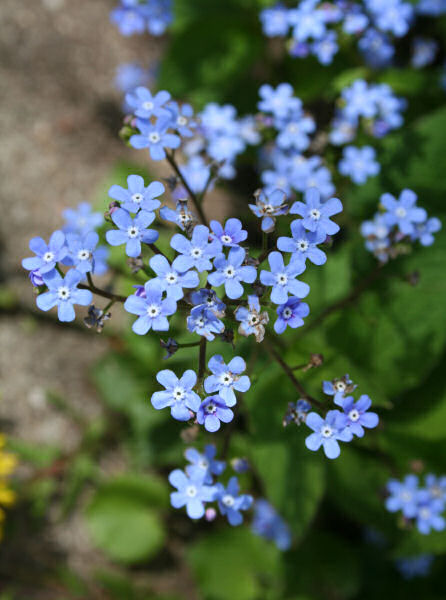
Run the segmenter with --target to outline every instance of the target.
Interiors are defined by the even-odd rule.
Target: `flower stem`
[[[198,377],[198,381],[201,382],[204,376],[206,364],[206,347],[207,341],[205,337],[202,337],[200,341],[199,348],[199,362]]]
[[[96,287],[93,281],[90,273],[87,273],[87,277],[88,285],[80,284],[77,286],[81,289],[86,289],[97,295],[111,300],[123,303],[128,299],[124,296],[118,295]]]
[[[207,225],[207,221],[205,216],[203,212],[201,204],[196,195],[191,189],[180,170],[174,158],[173,153],[167,153],[166,154],[167,160],[178,177],[186,190],[190,198],[193,203],[202,223]]]

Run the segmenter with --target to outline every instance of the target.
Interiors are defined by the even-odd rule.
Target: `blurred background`
[[[152,381],[164,354],[157,339],[135,337],[123,312],[114,306],[113,319],[100,336],[83,326],[82,318],[69,325],[59,323],[53,314],[37,312],[33,290],[20,264],[28,252],[29,239],[38,235],[46,239],[61,225],[61,211],[87,200],[101,213],[108,208],[107,189],[133,172],[159,178],[168,172],[121,142],[122,92],[115,85],[119,64],[138,61],[149,71],[152,85],[200,108],[207,102],[233,103],[241,115],[255,112],[259,84],[289,81],[307,106],[325,125],[331,117],[332,103],[346,84],[369,73],[351,48],[344,48],[331,67],[288,57],[283,41],[269,40],[263,36],[258,11],[272,3],[259,0],[177,0],[173,26],[166,35],[123,37],[108,19],[114,0],[2,0],[0,7],[0,124],[3,142],[0,148],[0,430],[17,460],[12,483],[17,498],[7,510],[0,550],[0,600],[104,599],[227,600],[335,600],[420,597],[424,600],[444,600],[445,532],[423,537],[384,511],[382,490],[389,476],[411,472],[445,474],[446,405],[445,230],[432,248],[417,249],[358,302],[329,321],[325,332],[313,332],[304,344],[284,348],[298,365],[316,351],[329,358],[321,371],[309,376],[310,389],[319,390],[321,381],[348,372],[375,401],[386,424],[371,444],[356,452],[349,449],[335,467],[304,450],[302,433],[270,427],[271,418],[279,424],[288,401],[297,400],[272,367],[247,405],[255,414],[233,438],[233,456],[249,456],[264,479],[262,490],[288,520],[295,538],[291,550],[282,554],[273,544],[253,535],[248,526],[232,530],[223,523],[192,523],[169,506],[166,474],[181,463],[187,440],[180,439],[175,423],[153,411],[148,400],[155,387]],[[342,240],[323,275],[312,276],[315,314],[328,303],[341,299],[374,264],[357,232],[361,220],[373,217],[380,193],[412,187],[429,213],[445,217],[446,107],[437,76],[442,66],[440,57],[430,71],[415,71],[403,66],[376,72],[372,79],[390,83],[397,94],[409,99],[404,128],[375,143],[383,170],[364,186],[344,189],[348,210]],[[208,215],[223,217],[261,185],[249,154],[240,160],[236,178],[207,198]],[[429,575],[408,579],[396,563],[403,557],[429,562]],[[446,32],[444,17],[425,27],[441,46]],[[281,407],[266,406],[280,389]],[[175,367],[187,368],[187,357],[172,359]],[[398,51],[408,52],[403,41]]]

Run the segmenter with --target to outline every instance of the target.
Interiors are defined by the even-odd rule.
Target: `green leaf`
[[[247,528],[239,527],[237,528],[226,528],[215,534],[211,534],[189,547],[186,553],[186,558],[195,576],[204,598],[215,600],[253,600],[259,598],[281,598],[281,595],[267,596],[265,589],[272,589],[278,593],[280,592],[280,572],[279,553],[275,547],[264,540],[255,536]]]
[[[96,493],[86,512],[87,525],[93,540],[110,558],[119,562],[128,563],[137,563],[152,557],[157,554],[164,544],[165,534],[164,527],[158,513],[153,509],[164,503],[165,491],[159,481],[144,477],[138,482],[135,476],[124,476],[103,484]]]

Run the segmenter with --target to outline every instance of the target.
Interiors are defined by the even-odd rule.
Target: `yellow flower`
[[[0,476],[1,478],[5,477],[9,475],[14,471],[17,464],[17,460],[14,454],[4,452],[0,450]]]
[[[16,498],[16,494],[11,489],[7,487],[7,483],[4,481],[0,481],[0,505],[7,506],[14,504]]]

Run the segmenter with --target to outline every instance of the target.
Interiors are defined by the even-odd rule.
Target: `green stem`
[[[171,166],[175,173],[181,181],[195,207],[196,211],[197,211],[201,221],[203,224],[207,225],[207,221],[202,209],[201,205],[195,193],[191,189],[180,170],[174,158],[173,153],[168,153],[167,151],[166,156],[167,160]]]

